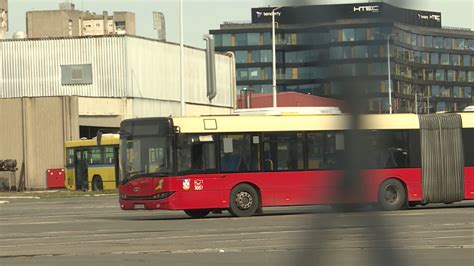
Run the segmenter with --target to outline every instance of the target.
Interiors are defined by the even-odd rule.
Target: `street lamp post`
[[[272,83],[273,103],[273,108],[277,108],[277,94],[276,75],[276,43],[275,38],[276,40],[275,31],[275,11],[276,11],[282,7],[278,7],[273,9],[272,10],[271,14],[272,18]]]
[[[184,77],[183,56],[184,58],[183,37],[183,0],[180,0],[179,6],[180,10],[180,61],[179,65],[180,71],[180,110],[181,116],[185,116],[185,106]]]
[[[392,87],[391,74],[390,55],[390,37],[399,35],[395,33],[390,33],[392,34],[381,34],[386,38],[387,44],[387,59],[388,77],[389,103],[389,113],[391,114],[393,113],[392,100]]]

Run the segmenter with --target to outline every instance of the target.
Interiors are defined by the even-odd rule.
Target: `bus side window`
[[[67,160],[66,162],[66,166],[73,167],[75,163],[74,149],[72,148],[67,148],[66,151]]]
[[[270,134],[265,134],[264,153],[264,166],[266,171],[289,170],[304,170],[304,135],[301,133],[272,133]]]
[[[98,147],[92,147],[88,152],[89,164],[93,165],[96,164],[101,164],[102,162],[101,149]]]
[[[227,135],[222,135],[220,139],[221,148],[220,149],[220,164],[222,172],[236,172],[259,171],[260,167],[259,153],[260,151],[260,138],[258,135],[246,134],[229,134]]]
[[[178,171],[181,172],[200,172],[210,170],[214,170],[217,168],[216,157],[216,147],[213,135],[184,135],[183,138],[183,142],[181,146],[178,150]]]
[[[112,147],[105,147],[104,150],[104,163],[107,164],[114,164],[114,148]]]

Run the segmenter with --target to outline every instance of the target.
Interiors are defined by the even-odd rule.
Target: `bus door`
[[[75,171],[75,177],[76,190],[88,190],[88,163],[87,159],[88,155],[88,151],[86,150],[76,150],[75,153],[76,164]]]
[[[120,168],[119,167],[119,148],[117,147],[118,148],[114,148],[114,159],[115,177],[115,184],[117,188],[119,185]]]

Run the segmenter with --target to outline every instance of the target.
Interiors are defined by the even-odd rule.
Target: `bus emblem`
[[[197,180],[194,180],[194,190],[203,190],[203,180],[199,179],[195,179]]]
[[[183,179],[182,184],[182,186],[183,190],[188,191],[190,188],[190,179]]]
[[[158,191],[162,189],[163,187],[163,179],[160,179],[157,186],[155,187],[155,191]]]
[[[139,192],[140,191],[140,187],[134,187],[133,190],[135,192]]]

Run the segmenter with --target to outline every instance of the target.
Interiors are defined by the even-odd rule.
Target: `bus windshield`
[[[171,174],[173,170],[172,161],[172,157],[171,142],[168,137],[136,137],[132,139],[122,138],[121,141],[122,156],[121,160],[122,174],[122,183],[124,183],[135,178],[143,176],[167,176]]]
[[[168,133],[169,125],[167,120],[147,119],[147,120],[138,122],[136,121],[124,121],[121,126],[120,151],[121,183],[124,184],[133,179],[141,177],[160,177],[172,175],[174,169],[173,160],[173,148],[172,142],[173,137]]]

